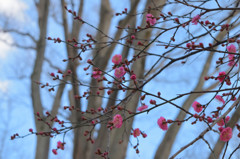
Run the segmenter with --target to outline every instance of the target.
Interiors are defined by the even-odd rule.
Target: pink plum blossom
[[[223,98],[219,95],[216,95],[215,98],[216,99],[224,104],[225,104],[225,102]]]
[[[234,59],[235,55],[233,54],[228,54],[229,61],[228,66],[233,66],[235,63]],[[229,47],[228,45],[227,48],[228,52],[235,53],[236,53],[236,48],[232,43]],[[237,66],[237,65],[238,64],[234,65]]]
[[[112,58],[112,62],[117,65],[122,61],[122,55],[118,54],[114,55]]]
[[[223,71],[221,72],[219,72],[219,76],[216,78],[221,82],[223,82],[225,78],[226,73]]]
[[[216,124],[219,126],[224,126],[226,122],[227,123],[229,121],[230,117],[228,115],[225,119],[225,121],[224,123],[224,119],[222,119]],[[217,117],[217,119],[218,119],[218,118]]]
[[[226,81],[226,84],[230,86],[231,84],[231,82],[228,78]]]
[[[60,149],[64,150],[64,144],[60,141],[58,141],[57,144],[57,148]]]
[[[225,119],[226,124],[230,119],[230,117],[228,115]]]
[[[229,141],[232,137],[232,128],[228,127],[226,128],[225,128],[221,131],[220,136],[220,140],[224,141],[225,142]]]
[[[140,136],[141,132],[139,128],[137,128],[133,130],[133,135],[136,139],[137,136]]]
[[[120,114],[116,114],[114,117],[112,122],[113,122],[114,127],[119,128],[121,128],[122,124],[122,120],[123,122],[122,117]]]
[[[146,133],[142,133],[143,138],[146,138],[147,136],[147,134]]]
[[[132,75],[131,75],[130,79],[135,80],[136,80],[136,75],[134,74]]]
[[[232,54],[228,54],[229,61],[228,66],[230,66],[230,67],[234,65],[234,63],[236,67],[237,65],[237,63],[236,65],[234,59],[235,61],[234,57],[236,57]]]
[[[223,119],[221,119],[218,123],[217,121],[217,125],[220,126],[224,126],[225,124]],[[218,118],[217,117],[217,119],[218,119]]]
[[[232,45],[228,46],[227,47],[228,52],[235,53],[236,53],[236,49],[235,45],[231,44]]]
[[[220,132],[224,129],[221,125],[218,129]]]
[[[199,102],[195,101],[194,101],[192,105],[192,106],[197,113],[201,112],[203,108],[201,104]]]
[[[207,119],[208,123],[212,123],[213,122],[212,118],[208,116]]]
[[[149,14],[146,15],[146,22],[150,25],[152,25],[156,24],[156,17],[155,19],[153,15],[149,13]]]
[[[92,77],[96,79],[99,79],[101,77],[102,73],[101,71],[93,71]]]
[[[148,108],[148,106],[144,104],[145,105],[143,105],[136,110],[141,111],[142,111]]]
[[[197,25],[199,20],[200,20],[200,15],[199,14],[197,15],[194,17],[193,16],[191,23],[192,21],[193,25]]]
[[[126,71],[125,71],[124,67],[121,66],[121,67],[115,69],[115,74],[114,72],[115,77],[120,78],[125,75]]]
[[[160,117],[157,122],[159,126],[162,130],[168,130],[168,127],[166,119],[164,117]]]
[[[56,149],[52,149],[53,154],[57,155],[57,150]]]

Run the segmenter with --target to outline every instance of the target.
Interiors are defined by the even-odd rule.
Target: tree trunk
[[[117,129],[113,129],[110,136],[110,151],[109,149],[110,154],[110,158],[119,159],[123,159],[126,157],[126,153],[128,145],[129,138],[131,133],[132,126],[134,118],[131,118],[124,123],[121,128]],[[130,100],[129,98],[124,107],[128,110],[135,112],[138,105],[141,94],[142,93],[138,92],[135,93],[130,90],[129,92],[128,90],[126,97],[130,94],[132,93],[135,95],[131,95]],[[143,79],[144,77],[145,64],[146,58],[140,58],[135,61],[132,66],[131,70],[133,70],[137,77],[137,79]],[[153,30],[149,29],[141,32],[135,36],[141,39],[145,39],[146,41],[150,40],[152,31]],[[142,21],[141,27],[145,27],[146,25],[146,17],[144,17]],[[150,5],[151,7],[152,1],[151,0],[148,0],[146,4],[146,10]],[[166,3],[164,2],[166,1],[159,0],[154,2],[159,5]],[[157,17],[158,12],[154,11],[150,12],[156,17]],[[131,81],[129,87],[134,86],[134,83],[132,82]],[[135,55],[136,55],[140,52],[139,51],[135,51]],[[120,140],[121,141],[122,139],[122,144],[118,144]],[[138,85],[141,85],[141,82],[139,82]],[[148,47],[144,50],[147,51]],[[144,48],[143,46],[142,49]]]
[[[43,108],[40,96],[40,90],[39,86],[34,82],[38,81],[39,83],[42,70],[42,67],[43,63],[46,44],[45,37],[46,37],[47,29],[48,14],[49,0],[40,0],[38,4],[37,5],[39,17],[39,30],[40,28],[39,34],[39,38],[37,42],[35,63],[31,77],[31,91],[32,101],[34,112],[35,113],[39,112],[42,117],[43,114]],[[37,145],[35,157],[37,159],[46,159],[48,158],[49,146],[49,137],[44,138],[38,135],[37,140]],[[46,126],[42,123],[39,122],[35,119],[36,128],[38,132],[44,131],[46,130]]]
[[[95,153],[93,153],[97,151],[97,148],[100,148],[102,152],[103,151],[107,150],[109,146],[110,135],[110,131],[107,130],[106,125],[107,124],[102,123],[100,128],[98,131],[98,135],[95,142],[94,147],[92,150],[91,155],[92,155],[91,158],[94,158],[94,156],[96,157]],[[110,107],[116,104],[116,101],[113,99],[116,99],[118,95],[119,91],[117,90],[116,90],[111,94],[106,107],[110,109]],[[128,44],[126,40],[125,45],[126,45],[122,51],[122,59],[123,59],[127,58],[129,53],[130,49],[131,48],[127,47]],[[135,0],[131,1],[131,11],[130,9],[131,14],[136,14],[136,9],[137,5],[139,2],[139,0]],[[134,17],[135,18],[131,20],[129,25],[133,27],[136,25],[136,18]],[[113,90],[117,88],[117,86],[113,86]],[[123,22],[122,20],[120,23],[119,21],[119,27],[121,22],[122,24]],[[128,19],[124,19],[125,22]],[[110,48],[108,51],[113,49]],[[123,27],[122,25],[121,27]],[[117,34],[119,34],[118,32]],[[110,117],[110,114],[109,115]]]
[[[80,159],[82,158],[87,159],[91,159],[91,155],[93,147],[93,144],[90,143],[92,142],[86,141],[86,137],[83,135],[85,131],[90,129],[83,127],[82,127],[75,130],[74,131],[75,140],[74,143],[74,156],[73,154],[74,159]],[[110,27],[112,16],[112,12],[109,0],[102,0],[101,2],[100,17],[100,22],[98,26],[98,29],[102,31],[103,33],[108,34],[109,29]],[[88,109],[92,108],[96,108],[102,106],[102,101],[99,97],[91,96],[88,99]],[[103,62],[103,58],[105,61],[106,56],[105,55],[105,50],[107,49],[102,49],[100,53],[99,51],[96,58],[94,61],[95,65],[101,68],[102,68],[102,65],[106,65],[107,64]],[[97,41],[101,40],[106,41],[109,39],[100,32],[98,32],[96,38]],[[94,79],[92,79],[90,85],[96,87],[94,86],[99,86],[99,83]],[[81,122],[81,114],[79,113],[75,115],[75,119],[79,122]],[[91,88],[91,93],[96,94],[97,89],[95,88]],[[97,44],[95,48],[99,48],[103,46],[103,44]]]
[[[48,158],[49,150],[50,138],[48,137],[43,137],[38,135],[37,138],[37,147],[35,157],[35,159],[46,159]],[[43,126],[47,127],[46,126],[45,123]],[[43,130],[44,132],[44,129]]]

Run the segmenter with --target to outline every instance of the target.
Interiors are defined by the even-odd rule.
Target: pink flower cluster
[[[228,66],[233,66],[235,63],[235,55],[233,54],[228,54],[229,61]],[[227,47],[228,52],[232,53],[236,53],[236,49],[235,45],[231,44],[232,45],[228,46]],[[234,65],[237,66],[237,65],[238,64]]]
[[[228,52],[232,53],[236,53],[236,49],[235,45],[231,44],[232,45],[228,46],[227,47]]]
[[[231,82],[228,75],[226,78],[226,74],[223,70],[222,72],[219,72],[219,74],[217,78],[221,83],[225,81],[227,85],[231,85]]]
[[[143,105],[137,108],[139,109],[136,110],[141,111],[142,111],[148,108],[148,106],[144,104],[145,105]]]
[[[192,106],[197,113],[201,112],[203,108],[203,107],[199,102],[195,101],[194,101],[192,105]]]
[[[102,73],[102,71],[93,71],[92,77],[96,79],[99,79],[101,77]]]
[[[228,127],[227,128],[223,128],[220,133],[220,140],[224,141],[225,142],[229,141],[232,137],[232,128]]]
[[[221,127],[218,128],[220,132],[220,140],[224,141],[225,142],[229,141],[232,137],[232,128],[228,127],[224,128],[222,127],[229,121],[230,117],[228,115],[225,119],[221,119],[221,120],[217,122],[217,125]],[[219,74],[217,78],[221,83],[225,81],[227,85],[231,85],[231,82],[229,76],[228,77],[224,71],[221,72],[219,72]],[[228,64],[229,66],[233,66],[235,63],[234,59],[234,55],[230,54],[228,54],[228,57],[230,62]],[[236,53],[236,48],[232,43],[229,47],[228,45],[227,48],[228,52],[235,53]],[[225,102],[221,95],[216,95],[215,98],[216,99],[224,104],[225,104]]]
[[[64,150],[64,143],[63,143],[60,141],[58,141],[57,144],[57,148],[63,150]]]
[[[160,117],[157,122],[159,126],[162,130],[168,130],[168,125],[166,124],[168,124],[165,118],[164,117]]]
[[[120,114],[116,114],[113,118],[112,124],[113,122],[114,127],[119,128],[121,128],[123,120],[121,115]]]
[[[230,119],[230,117],[228,115],[225,119],[225,121],[224,123],[224,119],[222,119],[216,124],[219,126],[224,126],[226,122],[227,123]],[[218,118],[217,117],[217,119],[218,119]]]
[[[137,128],[133,130],[133,135],[135,138],[139,136],[140,136],[141,132],[139,128]]]
[[[115,68],[115,70],[114,74],[116,78],[120,78],[124,76],[126,72],[124,68],[125,67],[120,66],[122,67]],[[112,62],[116,65],[120,64],[122,60],[122,56],[119,54],[117,54],[112,57]]]
[[[200,15],[195,15],[197,16],[193,17],[191,23],[192,21],[193,25],[197,25],[199,20],[200,20]]]
[[[218,128],[220,132],[220,140],[224,141],[225,142],[229,141],[232,137],[232,128],[228,127],[224,128],[223,126],[230,120],[230,117],[228,116],[224,119],[222,119],[218,122],[217,123],[218,126],[221,126]]]
[[[136,80],[136,75],[134,74],[130,76],[130,79],[135,80]]]
[[[52,149],[53,154],[57,155],[57,149]]]
[[[120,78],[124,76],[126,72],[124,68],[124,67],[121,66],[121,67],[115,69],[115,74],[114,72],[115,77]]]
[[[112,62],[117,65],[122,61],[122,56],[119,54],[117,54],[112,57]]]
[[[155,25],[156,23],[156,19],[153,15],[149,13],[149,14],[146,15],[146,23],[150,25]]]
[[[225,102],[223,98],[221,97],[223,96],[217,95],[216,94],[215,99],[216,99],[224,104],[225,104]]]
[[[57,150],[59,149],[64,150],[64,143],[63,143],[60,141],[58,141],[57,144],[57,149],[52,149],[53,154],[57,155]]]
[[[216,78],[221,82],[223,82],[225,78],[226,73],[223,71],[221,72],[219,72],[219,76]]]

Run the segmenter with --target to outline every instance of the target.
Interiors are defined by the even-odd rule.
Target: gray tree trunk
[[[31,77],[31,91],[32,101],[34,112],[35,113],[39,112],[42,117],[43,112],[43,108],[40,95],[40,90],[39,85],[36,84],[35,81],[39,82],[40,80],[40,76],[42,71],[42,67],[44,58],[46,43],[45,39],[47,30],[48,12],[49,4],[49,0],[40,0],[37,5],[39,18],[39,30],[40,28],[39,34],[39,38],[37,42],[35,63]],[[37,146],[36,150],[35,159],[46,159],[48,158],[49,146],[49,138],[43,138],[39,136],[37,138]],[[46,127],[43,123],[39,122],[35,119],[35,122],[36,128],[38,132],[47,130],[44,128]]]

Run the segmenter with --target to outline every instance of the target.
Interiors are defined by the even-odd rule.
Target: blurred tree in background
[[[30,118],[30,112],[19,111],[12,118],[7,115],[7,111],[3,111],[4,119],[2,123],[5,131],[1,134],[2,144],[9,142],[3,141],[7,134],[14,133],[11,139],[18,138],[19,128],[7,132],[6,126],[10,119],[16,123],[18,118],[24,117],[25,121],[34,120],[35,128],[29,129],[30,133],[36,134],[36,142],[35,159],[47,159],[55,153],[60,153],[61,146],[56,147],[56,141],[50,144],[51,137],[55,137],[70,148],[61,152],[70,154],[71,158],[77,159],[81,158],[88,159],[106,157],[117,159],[127,158],[159,158],[163,159],[175,156],[182,152],[179,157],[187,158],[191,155],[198,157],[199,152],[205,152],[203,158],[217,158],[227,156],[238,156],[239,147],[237,137],[239,127],[235,126],[239,119],[238,93],[239,89],[239,55],[240,9],[238,0],[231,0],[227,2],[215,0],[187,1],[177,0],[124,0],[120,1],[108,0],[95,1],[75,0],[35,0],[34,3],[26,1],[30,7],[25,11],[26,17],[19,15],[23,22],[17,26],[12,20],[17,17],[1,13],[1,19],[0,28],[2,36],[1,45],[10,45],[16,49],[11,52],[17,52],[6,59],[13,62],[1,68],[8,77],[1,78],[8,81],[13,79],[19,81],[23,86],[12,86],[19,97],[32,102],[19,104],[31,106],[35,116]],[[233,129],[233,138],[228,142],[221,141],[220,137],[226,127]],[[156,123],[160,117],[165,117],[168,127],[165,133]],[[123,124],[120,128],[114,127],[114,117],[119,113],[123,119]],[[115,74],[122,66],[127,74],[119,77]],[[11,94],[2,93],[8,97],[5,101],[18,102]],[[196,100],[200,103],[197,107],[203,109],[196,112],[191,108]],[[224,103],[218,103],[216,98],[218,94],[224,99]],[[224,119],[223,128],[213,126]],[[16,109],[11,102],[6,110],[11,111]],[[114,61],[115,54],[122,58],[120,63]],[[21,131],[20,138],[27,134],[27,128]],[[4,148],[0,152],[3,158],[8,149]],[[142,106],[148,106],[145,110],[139,111]],[[230,115],[230,120],[226,123],[226,117]],[[142,136],[137,137],[138,128]],[[229,49],[232,44],[236,50]],[[11,4],[19,3],[12,0]],[[222,76],[219,72],[226,72]],[[27,91],[25,95],[21,90]],[[2,109],[7,106],[1,105]]]

